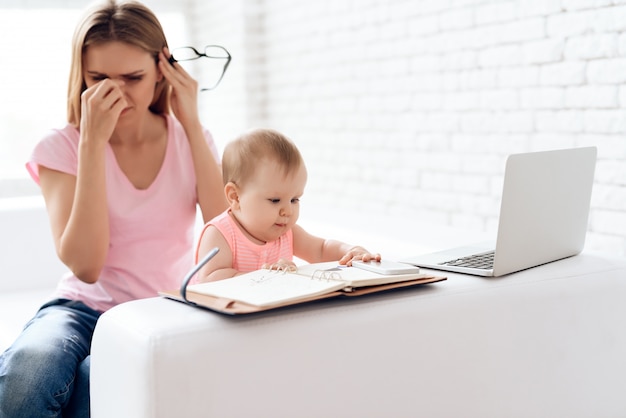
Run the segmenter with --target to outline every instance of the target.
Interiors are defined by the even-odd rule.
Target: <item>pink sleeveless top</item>
[[[229,214],[229,210],[227,210],[206,224],[201,232],[200,239],[208,227],[212,226],[216,227],[226,240],[232,252],[232,267],[241,272],[246,272],[260,269],[266,263],[275,263],[280,259],[293,260],[293,233],[291,229],[277,239],[277,240],[260,245],[252,242],[246,237]],[[196,250],[196,263],[199,257]]]

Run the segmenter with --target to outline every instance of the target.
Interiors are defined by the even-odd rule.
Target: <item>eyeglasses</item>
[[[202,58],[209,58],[201,63],[195,63],[196,69],[199,76],[199,82],[201,86],[200,91],[207,91],[215,89],[222,79],[231,61],[231,55],[224,47],[216,45],[208,45],[204,47],[204,52],[200,52],[193,47],[189,46],[173,49],[169,61],[172,65],[175,62],[193,61]]]

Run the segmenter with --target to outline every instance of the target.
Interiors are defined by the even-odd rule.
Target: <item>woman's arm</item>
[[[222,176],[219,166],[205,139],[202,126],[199,123],[183,125],[185,129],[190,145],[196,178],[197,184],[197,195],[204,222],[208,222],[226,209],[227,205],[223,189]]]
[[[81,106],[80,139],[78,147],[78,163],[76,177],[40,166],[39,170],[40,186],[45,200],[56,250],[61,261],[81,280],[87,283],[96,283],[106,260],[110,240],[105,171],[105,154],[107,145],[120,114],[127,104],[121,88],[123,83],[105,79],[87,88],[81,95]]]
[[[178,63],[170,64],[164,54],[169,52],[165,49],[159,56],[159,68],[172,87],[171,104],[175,115],[182,125],[185,131],[189,141],[196,176],[198,201],[202,212],[204,222],[208,222],[226,209],[227,205],[223,190],[221,171],[218,163],[211,152],[204,136],[204,131],[199,119],[197,104],[198,84]]]
[[[99,148],[81,143],[79,147],[79,159],[77,177],[41,166],[39,170],[40,186],[45,200],[55,246],[59,259],[81,280],[88,283],[95,283],[98,279],[108,253],[109,239],[109,225],[104,174],[104,150],[92,149]]]

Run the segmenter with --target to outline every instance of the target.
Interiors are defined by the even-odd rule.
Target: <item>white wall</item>
[[[595,144],[599,149],[587,248],[626,255],[626,55],[626,2],[622,0],[530,0],[504,1],[466,0],[323,0],[312,2],[285,0],[217,0],[210,2],[192,1],[198,38],[209,44],[218,41],[233,51],[232,69],[214,95],[209,126],[214,125],[218,143],[224,143],[246,127],[264,125],[283,130],[300,146],[309,167],[310,177],[303,207],[329,206],[333,212],[358,211],[368,215],[418,218],[426,222],[493,232],[497,223],[504,160],[510,153]]]

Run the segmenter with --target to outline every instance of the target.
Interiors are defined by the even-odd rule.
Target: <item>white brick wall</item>
[[[321,0],[314,2],[286,0],[192,0],[190,16],[199,43],[222,43],[235,57],[222,86],[203,97],[203,116],[221,146],[245,128],[263,125],[282,130],[296,142],[305,156],[310,174],[302,211],[326,205],[336,212],[356,211],[366,214],[418,218],[424,221],[483,231],[496,230],[504,162],[509,153],[592,145],[599,149],[587,248],[626,256],[626,34],[626,4],[617,0],[372,0],[355,2],[348,0]]]

